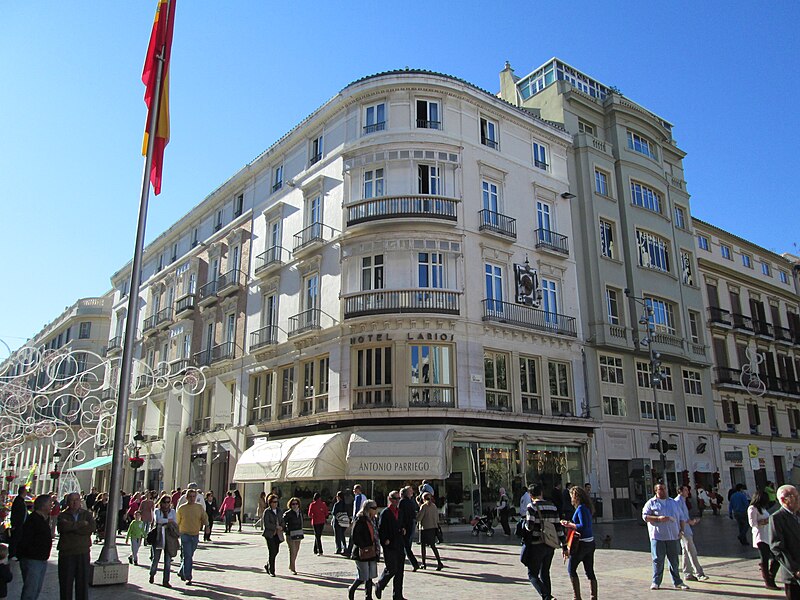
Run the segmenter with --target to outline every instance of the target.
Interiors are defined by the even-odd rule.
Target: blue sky
[[[402,4],[180,0],[177,8],[171,77],[172,139],[166,151],[163,192],[151,200],[146,238],[151,240],[267,147],[348,83],[370,73],[404,67],[429,69],[455,75],[493,92],[498,90],[498,74],[507,59],[521,76],[555,55],[672,122],[679,146],[689,154],[684,162],[694,215],[775,251],[795,251],[799,242],[797,196],[789,182],[800,169],[793,133],[798,130],[798,2],[779,1],[758,6],[742,2],[603,3],[577,1],[571,3],[449,2],[427,5]],[[6,3],[0,23],[0,132],[0,196],[4,208],[0,228],[2,292],[0,296],[0,338],[17,347],[78,298],[100,294],[110,288],[109,277],[131,258],[143,163],[140,151],[145,112],[140,74],[157,1],[89,2],[38,1]]]

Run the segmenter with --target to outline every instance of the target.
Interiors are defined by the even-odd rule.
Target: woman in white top
[[[167,534],[166,530],[169,523],[173,523],[177,529],[176,511],[171,508],[171,499],[167,494],[161,497],[154,514],[154,521],[157,533],[156,543],[152,545],[152,560],[149,573],[150,573],[149,582],[154,583],[155,576],[157,572],[160,559],[163,553],[164,559],[164,568],[162,584],[164,587],[171,588],[169,581],[170,575],[170,569],[173,555],[168,551],[167,542]]]
[[[768,534],[768,527],[770,514],[767,509],[770,501],[763,491],[758,490],[753,494],[747,514],[749,523],[752,529],[753,547],[758,549],[760,556],[760,569],[766,588],[771,589],[778,589],[775,583],[775,576],[779,568],[779,564],[770,550]]]

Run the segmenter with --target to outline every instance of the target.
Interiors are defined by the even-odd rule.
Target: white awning
[[[237,482],[257,482],[282,480],[285,472],[285,461],[293,447],[304,438],[296,437],[282,440],[273,440],[257,442],[254,446],[246,450],[238,460],[234,473],[233,480]]]
[[[406,429],[398,430],[376,429],[374,430],[360,430],[352,434],[348,448],[346,478],[351,479],[361,478],[378,480],[385,479],[447,479],[450,474],[450,447],[452,436],[451,431],[444,429]]]
[[[293,447],[286,461],[284,480],[289,481],[312,480],[336,480],[345,478],[345,471],[347,447],[350,433],[334,433],[314,435],[303,438],[297,445]]]

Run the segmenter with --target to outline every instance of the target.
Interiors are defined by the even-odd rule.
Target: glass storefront
[[[526,477],[528,485],[535,483],[542,484],[545,498],[550,498],[553,494],[553,490],[556,484],[561,484],[562,488],[568,483],[581,485],[585,482],[580,451],[578,447],[528,444],[526,448]]]

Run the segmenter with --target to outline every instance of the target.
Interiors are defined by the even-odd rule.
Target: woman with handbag
[[[279,511],[279,501],[276,495],[270,494],[267,500],[267,507],[261,515],[261,519],[263,530],[263,536],[266,541],[268,549],[268,564],[264,565],[265,570],[273,577],[276,575],[275,570],[275,560],[279,550],[279,545],[284,539],[283,527],[282,524],[283,520]]]
[[[149,532],[147,540],[151,547],[152,559],[149,574],[149,582],[153,584],[162,554],[164,558],[163,578],[162,585],[167,588],[171,588],[169,581],[172,558],[177,555],[179,540],[176,512],[171,506],[171,498],[167,495],[163,495],[159,501],[159,505],[155,512],[155,527]]]
[[[300,500],[296,497],[291,497],[287,504],[287,509],[283,515],[283,524],[284,530],[288,536],[287,543],[289,550],[289,570],[293,575],[297,575],[296,566],[296,558],[299,552],[300,544],[304,536],[303,531],[303,515],[300,509]]]
[[[333,506],[331,511],[332,515],[332,525],[334,530],[336,547],[336,554],[342,555],[346,555],[347,543],[345,536],[347,530],[350,525],[350,518],[348,509],[344,499],[344,495],[342,491],[338,491],[336,495],[336,501]]]
[[[423,502],[417,515],[417,521],[421,531],[420,536],[421,548],[421,569],[426,569],[426,547],[430,546],[437,560],[437,571],[442,570],[443,566],[436,544],[437,540],[437,532],[439,528],[439,511],[437,506],[433,501],[432,495],[428,492],[423,492]]]
[[[357,577],[348,590],[350,600],[354,600],[356,589],[364,582],[366,600],[372,600],[373,579],[378,575],[377,568],[380,551],[380,544],[377,534],[377,525],[376,521],[377,505],[374,500],[366,500],[362,505],[359,511],[355,516],[351,538],[354,546],[353,552],[357,568]]]
[[[594,557],[596,546],[593,535],[592,522],[593,505],[589,496],[585,489],[575,485],[569,491],[572,504],[575,508],[571,521],[562,520],[561,525],[567,530],[574,530],[576,539],[564,550],[568,558],[567,568],[573,590],[574,598],[581,600],[580,581],[577,572],[578,564],[583,563],[585,573],[590,583],[591,599],[596,600],[598,592],[598,585],[594,570]]]

